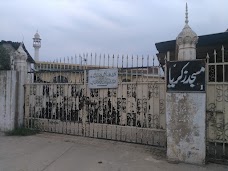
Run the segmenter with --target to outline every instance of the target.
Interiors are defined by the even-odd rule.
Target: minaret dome
[[[179,34],[176,39],[176,43],[178,47],[178,60],[189,60],[196,59],[196,45],[198,41],[198,37],[196,33],[192,30],[188,23],[189,23],[188,16],[188,7],[186,2],[185,24],[185,25],[181,32]]]

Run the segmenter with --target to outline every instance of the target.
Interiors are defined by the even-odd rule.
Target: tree
[[[10,64],[10,56],[6,49],[1,45],[0,46],[0,70],[10,70],[11,69]]]

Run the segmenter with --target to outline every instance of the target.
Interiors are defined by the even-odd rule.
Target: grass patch
[[[7,131],[6,130],[5,135],[10,136],[25,136],[34,135],[40,133],[40,131],[38,130],[26,128],[21,127],[23,128],[17,128],[13,130],[9,131]]]

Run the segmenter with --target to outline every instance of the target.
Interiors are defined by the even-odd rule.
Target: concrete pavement
[[[82,137],[64,135],[47,133],[43,133],[37,135],[25,137],[17,137],[0,135],[0,171],[140,171],[163,171],[167,170],[174,171],[186,171],[190,170],[199,171],[228,171],[228,166],[223,165],[209,164],[203,167],[186,164],[171,164],[166,161],[165,156],[165,150],[149,146],[126,143],[105,140]]]

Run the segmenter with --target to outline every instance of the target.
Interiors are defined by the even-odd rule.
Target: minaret
[[[39,61],[39,49],[41,46],[41,42],[40,35],[38,34],[38,30],[34,36],[33,41],[33,46],[35,51],[34,55],[35,61]]]
[[[192,30],[188,24],[189,20],[188,19],[188,7],[186,2],[185,24],[185,25],[181,32],[179,34],[177,38],[176,39],[176,43],[178,47],[178,60],[192,60],[196,59],[196,45],[198,41],[198,37],[196,33]]]

